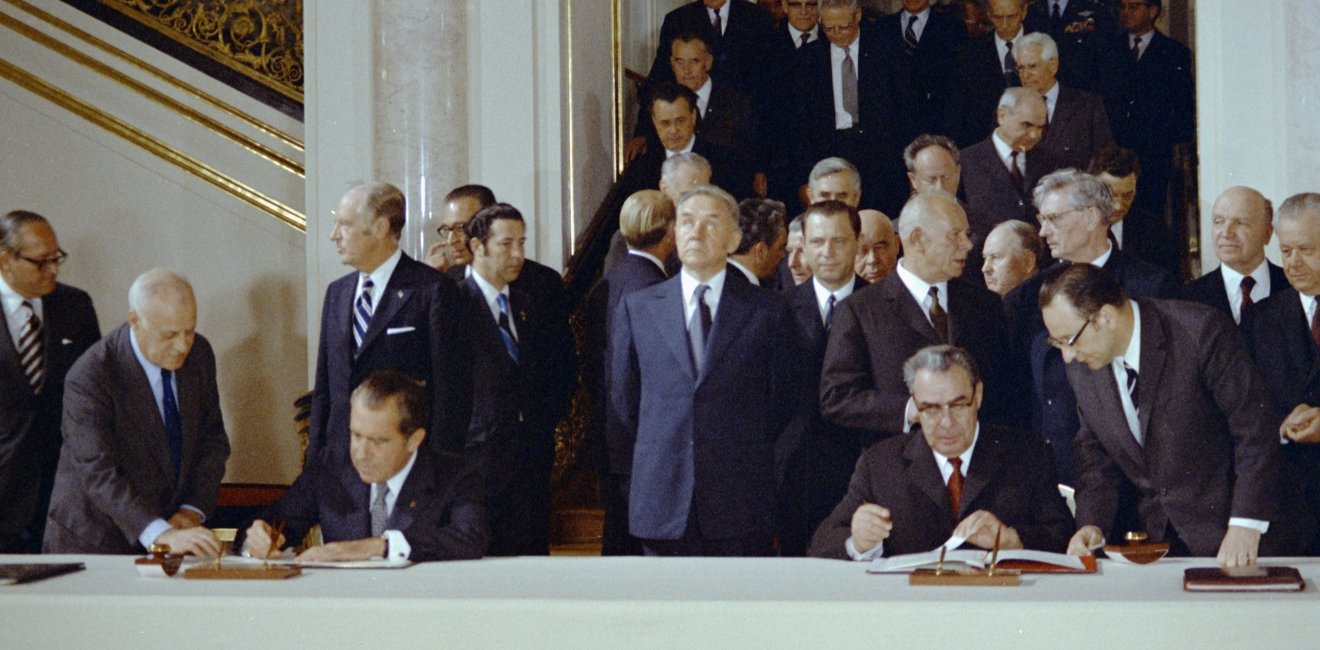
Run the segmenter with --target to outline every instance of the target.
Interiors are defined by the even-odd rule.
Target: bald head
[[[1212,238],[1217,256],[1222,263],[1244,275],[1249,274],[1265,260],[1264,249],[1273,234],[1272,221],[1273,211],[1271,202],[1259,192],[1249,187],[1235,186],[1224,191],[1215,201],[1212,208]]]
[[[860,232],[854,272],[870,283],[878,282],[891,274],[896,266],[900,247],[896,231],[890,218],[878,210],[868,209],[859,211],[860,221]]]
[[[937,190],[915,195],[907,203],[900,214],[898,230],[904,250],[903,266],[926,282],[934,284],[958,277],[962,274],[968,253],[972,247],[966,214],[954,196]]]

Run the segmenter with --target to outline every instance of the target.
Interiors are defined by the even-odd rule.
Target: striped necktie
[[[33,305],[30,301],[24,300],[21,305],[27,316],[20,332],[18,350],[20,363],[27,378],[35,393],[40,393],[45,377],[43,336],[42,322],[36,315]]]
[[[374,283],[369,276],[364,276],[361,287],[361,291],[355,304],[353,312],[354,324],[354,348],[355,354],[360,352],[361,346],[370,325],[373,311],[372,291],[374,287]]]

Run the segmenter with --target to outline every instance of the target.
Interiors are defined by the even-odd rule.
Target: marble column
[[[441,216],[445,194],[453,187],[468,182],[468,139],[467,82],[468,58],[466,0],[372,0],[372,13],[376,25],[374,43],[374,164],[377,179],[398,185],[407,199],[407,220],[400,243],[404,251],[418,260],[424,258],[428,245],[436,239],[435,224]]]

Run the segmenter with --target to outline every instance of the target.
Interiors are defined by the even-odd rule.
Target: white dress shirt
[[[1135,35],[1129,34],[1128,39],[1128,48],[1130,49],[1137,38],[1141,38],[1138,48],[1137,60],[1138,62],[1148,48],[1154,35],[1154,30],[1152,30],[1140,35]]]
[[[1242,299],[1241,282],[1245,276],[1225,264],[1221,264],[1220,268],[1225,290],[1234,320],[1239,323],[1241,322],[1241,307]],[[1249,275],[1256,281],[1251,291],[1251,298],[1253,303],[1257,303],[1269,297],[1271,286],[1268,260],[1263,260]]]
[[[997,128],[992,134],[991,139],[996,151],[1005,167],[1011,173],[1013,161],[1012,155],[1014,151],[1012,147],[999,136]],[[1026,164],[1027,152],[1019,152],[1017,158],[1018,169],[1025,179],[1026,171]]]
[[[727,1],[718,9],[712,9],[707,6],[707,20],[713,25],[715,17],[718,13],[721,23],[721,37],[727,30],[729,19],[731,1]]]
[[[830,296],[834,296],[836,309],[837,309],[838,303],[852,294],[854,290],[856,276],[850,279],[846,282],[837,290],[831,291],[821,283],[817,278],[813,276],[812,281],[815,294],[822,321],[824,324],[828,310],[828,302]]]
[[[696,91],[698,110],[700,117],[704,118],[708,107],[712,90],[712,78],[708,76],[706,80]]]
[[[844,109],[843,102],[841,68],[844,58],[844,49],[830,44],[833,95],[835,111],[835,128],[839,130],[851,128],[855,125],[850,114]],[[853,62],[853,68],[858,76],[859,104],[861,86],[860,73],[859,46],[860,38],[854,38],[853,42],[848,46],[847,51]]]
[[[931,286],[939,287],[938,298],[941,308],[948,314],[948,300],[947,281],[940,282],[933,285],[927,282],[905,268],[904,262],[901,258],[896,268],[901,281],[921,308],[928,321],[930,318],[929,314],[931,303],[929,293]]]
[[[416,461],[417,453],[413,452],[405,466],[385,482],[389,490],[385,500],[387,514],[392,514],[399,495]],[[410,557],[411,547],[403,533],[399,530],[387,529],[383,534],[387,541],[388,550],[385,559],[390,560],[406,560]],[[378,485],[372,484],[370,490],[370,503],[374,503],[377,496]]]
[[[1009,50],[1007,45],[1008,41],[1001,39],[996,32],[993,38],[996,45],[996,49],[999,60],[1001,73],[1005,70],[1004,60]],[[1013,48],[1012,48],[1015,61],[1018,55],[1019,40],[1025,35],[1024,29],[1020,28],[1018,33],[1012,38]]]
[[[917,19],[915,23],[912,23],[912,28],[918,42],[921,40],[925,27],[928,23],[930,14],[929,4],[926,9],[916,14]],[[901,19],[899,27],[900,33],[900,38],[904,38],[909,23],[914,15],[906,10],[901,11]]]
[[[518,334],[512,309],[512,305],[509,298],[509,290],[507,285],[501,289],[497,289],[483,278],[480,273],[473,273],[473,277],[481,291],[494,320],[498,325],[500,312],[498,298],[501,294],[509,304],[509,312],[508,316],[509,326],[514,339],[518,340]]]
[[[44,314],[42,301],[40,297],[28,299],[21,296],[15,291],[0,276],[0,305],[16,350],[18,349],[20,342],[20,337],[27,319],[27,311],[21,306],[24,300],[29,301],[37,318],[44,323]]]
[[[694,134],[682,149],[676,151],[666,149],[666,159],[680,153],[689,153],[692,151],[695,141],[695,132]]]
[[[353,299],[355,305],[361,293],[364,277],[370,277],[373,283],[372,298],[372,310],[373,314],[378,306],[390,279],[402,256],[402,250],[396,248],[393,254],[368,274],[358,273],[358,280]]]
[[[1060,86],[1057,82],[1043,95],[1047,105],[1047,123],[1053,123],[1057,103],[1060,91]]]
[[[680,278],[684,307],[684,323],[690,323],[696,308],[696,302],[694,298],[696,287],[702,283],[709,287],[704,295],[704,299],[710,311],[712,323],[714,323],[726,277],[727,268],[726,266],[704,283],[695,278],[685,267],[680,274]]]
[[[814,26],[809,32],[804,32],[797,29],[789,23],[788,27],[789,33],[795,48],[800,48],[803,44],[801,38],[804,33],[808,36],[806,43],[812,43],[819,38],[819,26]]]

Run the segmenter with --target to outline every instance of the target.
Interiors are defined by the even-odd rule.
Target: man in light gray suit
[[[206,339],[196,334],[196,300],[186,279],[168,270],[155,269],[138,276],[129,291],[129,319],[88,350],[72,367],[67,375],[63,422],[64,443],[57,470],[43,546],[45,553],[139,554],[153,544],[169,545],[173,552],[215,557],[222,547],[213,532],[201,525],[213,511],[230,449],[220,410],[214,355]]]

